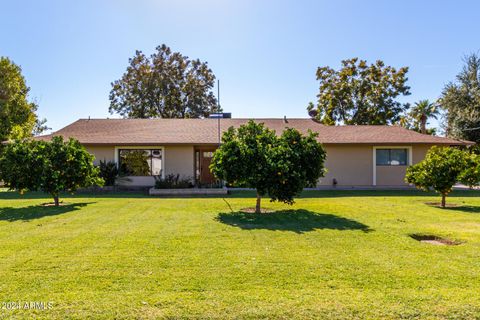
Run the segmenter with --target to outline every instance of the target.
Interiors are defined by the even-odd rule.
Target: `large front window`
[[[162,175],[162,161],[163,157],[162,153],[162,149],[119,149],[119,167],[120,173],[125,175],[132,176],[147,176]]]
[[[402,149],[376,149],[376,166],[396,166],[400,165],[402,166],[406,166],[408,162],[408,149]]]

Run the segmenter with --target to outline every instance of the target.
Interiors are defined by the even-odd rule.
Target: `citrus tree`
[[[93,156],[87,152],[85,148],[76,140],[72,139],[65,141],[60,137],[54,137],[51,142],[41,141],[18,141],[6,145],[0,157],[0,177],[10,189],[18,190],[23,193],[25,191],[35,191],[40,190],[50,194],[54,200],[55,206],[59,206],[59,196],[61,192],[73,192],[80,188],[95,185],[103,185],[103,181],[99,176],[99,169],[93,165]]]
[[[405,180],[409,183],[413,183],[416,187],[425,191],[433,190],[441,194],[441,206],[445,208],[447,195],[451,192],[453,187],[456,183],[460,182],[472,187],[478,184],[480,180],[480,166],[479,157],[466,151],[461,150],[457,148],[447,147],[440,147],[434,146],[428,151],[424,160],[408,168],[407,169]]]
[[[28,190],[38,190],[38,179],[42,174],[42,169],[44,164],[42,158],[38,157],[39,149],[39,142],[26,140],[7,144],[2,146],[2,150],[0,154],[0,178],[11,190],[17,190],[21,193]]]
[[[459,181],[464,184],[471,187],[476,186],[480,183],[480,155],[476,153],[476,150],[469,150],[474,151],[466,155],[466,168],[459,177]]]
[[[256,212],[261,213],[261,196],[269,196],[272,201],[279,201],[290,204],[294,203],[294,198],[307,186],[315,185],[318,179],[323,176],[326,153],[321,144],[316,141],[316,134],[310,132],[306,137],[294,129],[286,129],[279,138],[273,130],[268,129],[263,123],[258,124],[253,121],[250,121],[236,129],[232,127],[225,132],[222,138],[222,144],[214,154],[210,168],[217,178],[233,185],[240,185],[255,189],[257,193]]]

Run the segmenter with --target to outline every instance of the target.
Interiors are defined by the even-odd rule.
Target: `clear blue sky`
[[[462,55],[480,50],[479,33],[480,1],[352,1],[290,1],[248,0],[239,1],[217,0],[180,0],[176,1],[142,0],[23,1],[15,0],[2,2],[0,14],[0,55],[9,57],[23,68],[33,98],[38,102],[40,116],[47,118],[49,126],[57,130],[79,118],[92,117],[113,117],[108,114],[110,83],[120,77],[127,67],[128,59],[138,49],[150,55],[156,46],[164,43],[190,57],[207,61],[221,83],[221,103],[225,111],[231,111],[235,117],[306,117],[306,103],[315,100],[318,85],[314,77],[317,66],[339,67],[340,60],[357,56],[372,61],[380,59],[395,67],[410,66],[409,81],[412,94],[407,100],[412,102],[424,98],[437,99],[445,83],[454,79],[462,64]]]

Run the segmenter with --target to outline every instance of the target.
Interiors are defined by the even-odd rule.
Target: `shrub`
[[[193,184],[191,178],[185,177],[181,178],[179,174],[170,174],[165,176],[165,178],[159,177],[160,176],[155,176],[155,188],[158,189],[173,189],[192,188]]]
[[[105,186],[111,186],[115,185],[116,178],[118,177],[119,173],[118,167],[117,166],[115,162],[109,161],[100,161],[98,168],[99,168],[99,175],[105,182]]]

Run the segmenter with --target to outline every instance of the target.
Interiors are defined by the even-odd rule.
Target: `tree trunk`
[[[261,213],[261,196],[257,193],[256,205],[255,212],[256,213]]]
[[[446,204],[446,195],[444,194],[442,194],[441,207],[444,208],[445,208]]]
[[[421,132],[422,134],[426,134],[427,133],[426,129],[426,125],[427,119],[426,115],[423,114],[421,117]]]
[[[54,199],[54,203],[57,208],[59,205],[59,199],[58,195],[54,195],[53,197]]]

